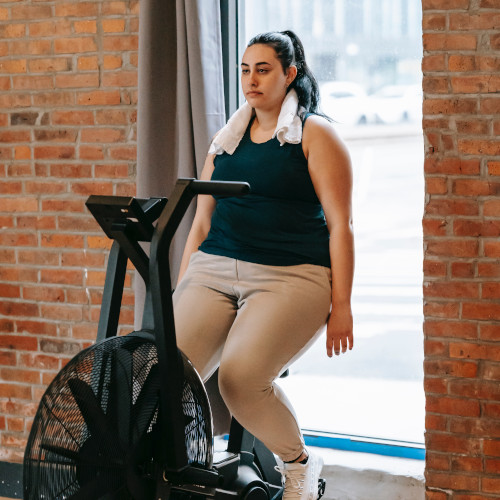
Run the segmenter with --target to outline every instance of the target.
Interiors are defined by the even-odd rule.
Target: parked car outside
[[[370,107],[377,122],[388,124],[393,124],[405,121],[415,122],[421,120],[422,116],[422,88],[418,85],[387,85],[368,97],[370,103]]]
[[[363,87],[355,82],[344,81],[326,82],[320,87],[321,105],[322,111],[338,123],[344,125],[353,125],[364,124],[374,119],[369,104],[367,95]]]

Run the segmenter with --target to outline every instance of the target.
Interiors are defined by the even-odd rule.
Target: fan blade
[[[65,448],[58,446],[51,445],[46,443],[41,443],[41,448],[47,451],[54,453],[58,455],[69,459],[75,461],[78,459],[78,452],[76,451]]]
[[[118,348],[113,351],[112,361],[111,378],[109,386],[109,393],[107,411],[108,420],[115,430],[121,445],[124,450],[128,447],[130,438],[130,411],[132,403],[132,380],[133,358],[131,353],[126,349]]]
[[[116,436],[116,432],[109,423],[106,416],[103,411],[90,386],[80,379],[69,379],[67,383],[78,406],[91,435],[96,439],[102,442],[103,448],[108,450],[115,449],[120,446],[119,441]]]
[[[85,484],[74,494],[67,499],[70,500],[91,500],[89,499],[102,500],[106,499],[113,500],[123,500],[128,497],[125,482],[125,478],[122,479],[123,483],[118,489],[114,489],[110,491],[114,486],[104,482],[107,477],[97,476],[93,479]]]
[[[133,424],[131,436],[132,445],[135,445],[147,431],[153,419],[155,412],[158,407],[160,383],[159,374],[159,367],[156,363],[151,368],[146,378],[132,410],[133,414],[132,420]]]

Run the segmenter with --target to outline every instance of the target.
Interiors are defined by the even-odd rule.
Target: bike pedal
[[[318,483],[318,495],[317,500],[321,499],[325,492],[326,485],[326,481],[322,478],[319,478]]]

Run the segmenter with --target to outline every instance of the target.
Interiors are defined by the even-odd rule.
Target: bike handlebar
[[[224,196],[242,196],[248,194],[250,191],[250,185],[245,182],[219,181],[207,181],[193,180],[190,186],[191,189],[194,194],[215,195]]]

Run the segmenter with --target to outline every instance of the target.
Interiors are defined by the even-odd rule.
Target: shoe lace
[[[302,495],[304,484],[306,478],[306,474],[305,470],[300,470],[296,469],[292,470],[287,469],[278,465],[274,469],[282,474],[282,483],[285,489],[283,496],[283,499],[289,500],[296,499],[300,499]]]

